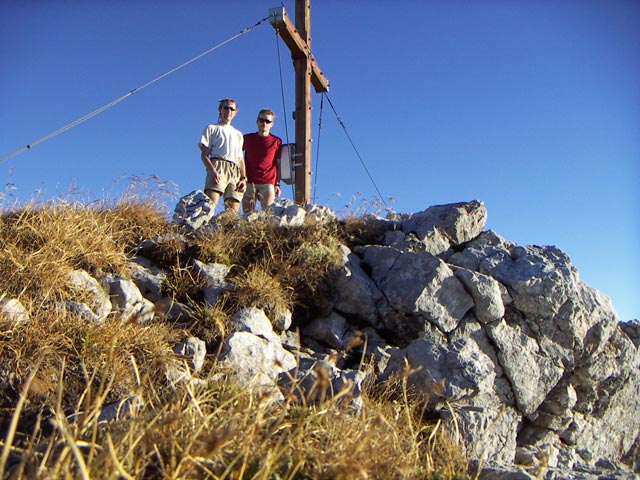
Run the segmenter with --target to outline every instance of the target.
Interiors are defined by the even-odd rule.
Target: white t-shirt
[[[211,149],[210,158],[218,157],[229,161],[239,166],[243,156],[243,134],[231,125],[226,125],[212,124],[207,126],[204,130],[199,143]]]

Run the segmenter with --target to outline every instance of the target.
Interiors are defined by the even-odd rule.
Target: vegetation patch
[[[345,224],[338,221],[325,225],[311,223],[295,228],[275,225],[266,220],[253,222],[221,216],[207,236],[179,236],[153,201],[129,200],[110,206],[66,204],[33,205],[3,212],[0,221],[0,300],[17,299],[28,310],[30,321],[18,325],[0,317],[0,475],[4,478],[221,478],[383,478],[388,479],[467,478],[461,453],[439,423],[426,420],[419,409],[419,402],[370,388],[363,391],[363,407],[356,412],[340,400],[351,394],[348,389],[318,403],[294,395],[295,382],[282,401],[275,402],[264,392],[255,392],[239,383],[214,360],[223,339],[230,333],[229,318],[240,307],[255,306],[275,315],[289,309],[300,322],[323,307],[323,296],[331,287],[332,274],[340,264],[339,244],[349,241]],[[155,260],[169,269],[162,290],[171,300],[187,303],[192,310],[188,322],[173,323],[162,319],[143,324],[125,322],[114,313],[102,322],[90,322],[60,306],[71,290],[67,272],[82,268],[98,278],[108,274],[127,274],[129,258],[148,239],[155,240]],[[174,343],[193,335],[207,342],[210,362],[196,382],[171,383],[166,375],[167,367],[180,362],[171,350]],[[227,280],[232,286],[215,305],[206,305],[201,296],[202,282],[194,268],[195,260],[229,266]],[[108,404],[126,401],[132,412],[109,423],[99,417]],[[327,388],[319,375],[317,389]]]

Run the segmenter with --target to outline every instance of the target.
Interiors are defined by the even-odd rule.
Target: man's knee
[[[213,203],[217,204],[218,201],[220,197],[220,193],[212,189],[206,189],[204,193],[205,193]]]
[[[242,201],[243,213],[247,213],[251,212],[255,210],[255,202],[252,198],[248,198],[245,196]]]
[[[231,210],[235,212],[239,212],[240,202],[240,201],[233,199],[225,199],[224,204],[225,202],[225,209],[227,210]]]
[[[263,193],[260,198],[261,205],[263,209],[265,209],[273,204],[275,200],[275,196],[274,192],[270,191]]]

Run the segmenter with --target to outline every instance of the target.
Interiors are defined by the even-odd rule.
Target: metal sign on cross
[[[295,109],[295,152],[292,160],[295,167],[295,200],[297,204],[305,205],[311,203],[311,112],[312,108],[310,84],[314,86],[316,93],[323,93],[329,91],[329,82],[320,69],[311,52],[310,19],[310,0],[296,0],[295,9],[295,27],[286,14],[284,7],[276,7],[269,10],[270,22],[277,31],[291,52],[294,63],[295,75],[296,104]]]

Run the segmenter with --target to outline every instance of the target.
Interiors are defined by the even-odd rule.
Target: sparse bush
[[[210,344],[214,342],[219,341],[225,337],[230,331],[230,318],[223,308],[217,305],[208,305],[196,305],[194,308],[190,330],[192,334]]]
[[[330,290],[332,274],[339,263],[339,254],[337,247],[341,240],[338,222],[327,225],[307,224],[301,227],[282,227],[265,220],[250,222],[238,219],[232,223],[227,220],[217,224],[218,228],[208,235],[196,239],[196,256],[200,261],[221,263],[231,266],[230,280],[236,287],[231,296],[231,304],[236,306],[238,301],[247,302],[252,305],[278,309],[286,307],[293,309],[299,318],[305,318],[307,310],[322,309],[322,296]],[[249,284],[255,289],[252,293],[245,293]]]
[[[229,297],[236,309],[240,307],[256,307],[264,310],[268,317],[272,314],[276,315],[285,311],[292,307],[292,291],[283,287],[277,275],[273,275],[267,271],[265,267],[258,265],[242,271],[234,278],[234,287],[230,293]]]
[[[201,278],[196,273],[191,266],[181,267],[179,264],[171,266],[163,286],[164,293],[174,300],[182,303],[191,304],[200,299],[202,295],[200,293],[205,284]]]

